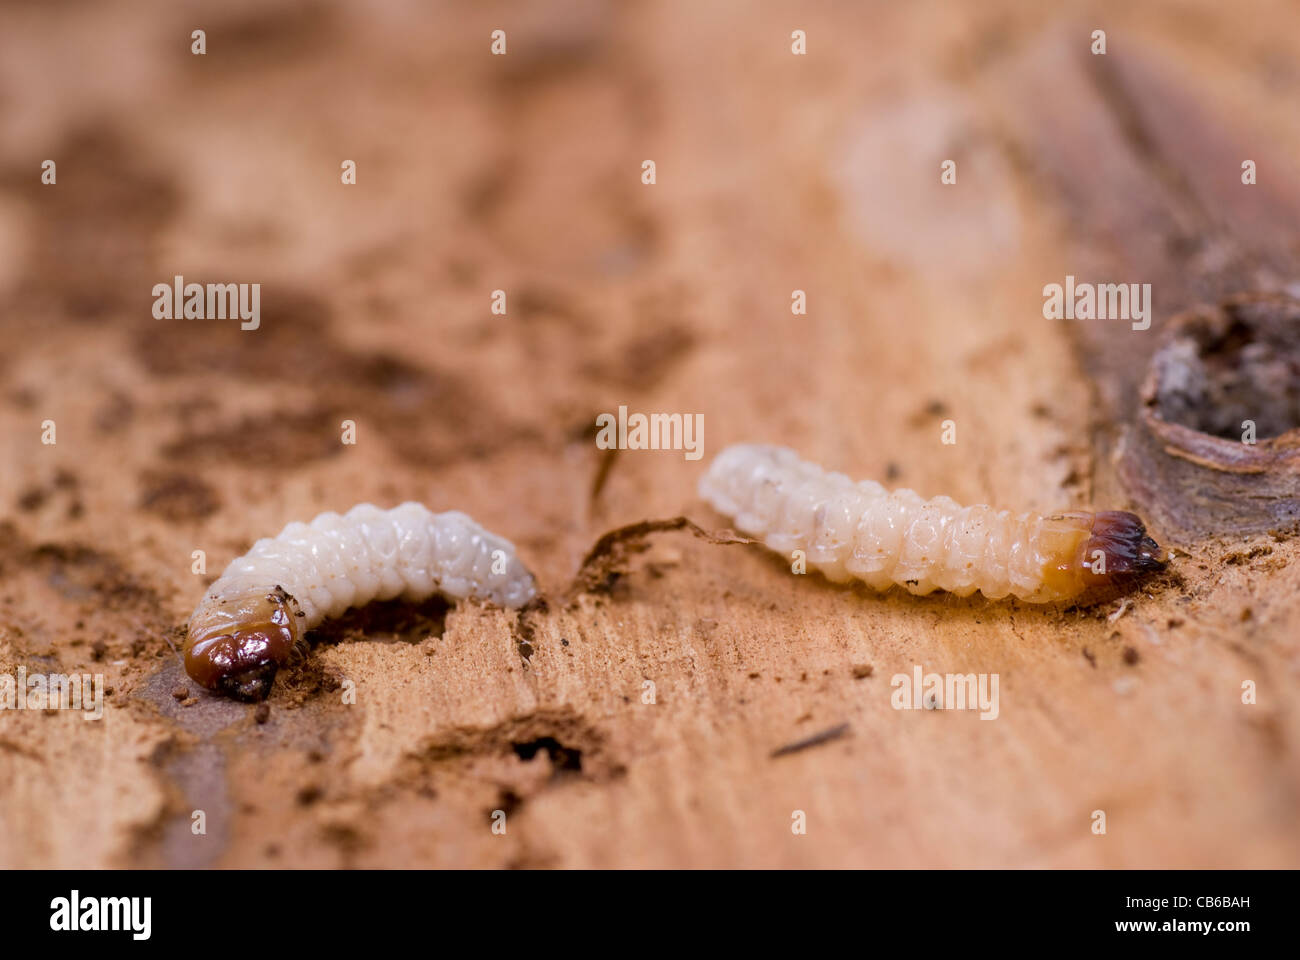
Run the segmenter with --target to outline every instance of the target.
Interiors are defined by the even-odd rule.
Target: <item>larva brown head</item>
[[[1160,546],[1149,536],[1140,518],[1131,513],[1123,511],[1106,511],[1096,513],[1090,537],[1084,546],[1081,567],[1086,570],[1085,581],[1089,586],[1128,585],[1143,575],[1163,570],[1166,564]]]
[[[1099,513],[1075,512],[1062,513],[1043,518],[1035,541],[1045,560],[1041,573],[1042,586],[1038,600],[1047,601],[1071,599],[1099,588],[1112,587],[1127,588],[1142,575],[1165,568],[1160,549],[1136,515],[1122,511],[1104,511]]]
[[[270,593],[224,602],[207,617],[196,616],[191,622],[185,653],[185,668],[190,677],[205,687],[243,701],[258,701],[268,697],[278,669],[289,659],[299,641],[297,606],[292,597],[278,587]]]

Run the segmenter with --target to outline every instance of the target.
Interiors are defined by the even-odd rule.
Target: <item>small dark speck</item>
[[[1086,646],[1082,651],[1083,656],[1087,659],[1091,666],[1095,669],[1097,665],[1096,657]]]
[[[850,724],[846,722],[778,748],[769,755],[773,758],[780,757],[804,750],[845,736],[849,732]]]
[[[936,417],[945,415],[949,411],[946,405],[941,399],[931,399],[925,407],[925,413],[932,417]]]
[[[258,704],[255,710],[254,717],[255,722],[259,724],[265,724],[268,720],[270,716],[270,704],[263,702]]]
[[[886,464],[885,473],[885,477],[887,481],[893,481],[898,479],[902,473],[901,467],[896,463],[890,462]]]
[[[1136,648],[1129,646],[1123,650],[1123,659],[1126,664],[1132,666],[1137,664],[1140,660],[1140,656]]]
[[[46,496],[45,491],[39,488],[32,488],[23,493],[18,500],[18,505],[20,509],[26,512],[30,512],[36,510],[45,502]]]
[[[308,806],[314,803],[322,797],[323,792],[320,786],[312,784],[305,786],[299,790],[296,796],[297,802],[303,806]]]
[[[863,679],[872,676],[874,672],[874,666],[869,664],[855,665],[852,669],[852,675],[854,679]]]

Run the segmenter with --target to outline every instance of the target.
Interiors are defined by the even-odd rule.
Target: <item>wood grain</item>
[[[1300,542],[1290,530],[1177,539],[1172,573],[1131,597],[1081,609],[871,593],[797,575],[756,546],[709,543],[684,529],[647,531],[593,577],[579,577],[583,559],[615,527],[682,516],[713,533],[726,525],[694,496],[703,465],[672,451],[597,451],[595,415],[629,409],[704,414],[706,456],[733,442],[780,443],[850,475],[1015,509],[1140,508],[1114,468],[1162,324],[1197,303],[1295,285],[1300,12],[1266,0],[1243,12],[1218,3],[678,3],[425,6],[236,1],[209,15],[208,55],[188,54],[193,12],[114,3],[0,9],[0,515],[0,668],[103,672],[112,691],[102,722],[62,713],[0,711],[0,866],[952,867],[1300,866],[1300,722],[1293,703],[1300,665]],[[169,644],[209,580],[254,540],[325,510],[409,500],[466,512],[516,543],[548,599],[520,615],[480,606],[376,606],[325,633],[305,667],[278,680],[267,714],[190,689]],[[1042,287],[1067,275],[1154,284],[1153,330],[1043,320]],[[149,288],[178,274],[203,282],[262,282],[263,328],[151,317]],[[1000,714],[892,708],[890,678],[923,670],[1000,676]],[[489,32],[508,30],[508,56],[488,55]],[[1240,186],[1242,158],[1258,160],[1260,184]],[[809,55],[790,55],[791,30],[807,30]],[[337,443],[343,418],[357,421],[358,445]],[[57,186],[38,183],[44,158],[58,160]],[[1107,56],[1087,53],[1095,28],[1108,31]],[[358,162],[357,186],[339,185],[342,160]],[[507,316],[489,313],[492,290],[508,291]],[[958,184],[939,184],[942,160],[957,160]],[[808,316],[790,315],[794,289],[808,292]],[[39,443],[45,418],[58,422],[57,445]],[[643,160],[657,161],[657,184],[639,182]]]

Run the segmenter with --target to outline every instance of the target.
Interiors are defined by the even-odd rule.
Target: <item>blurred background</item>
[[[693,491],[706,462],[729,442],[781,442],[850,475],[1015,509],[1144,507],[1116,468],[1158,334],[1173,315],[1230,294],[1296,290],[1300,212],[1300,10],[1288,3],[1044,3],[330,2],[47,2],[0,3],[0,668],[103,672],[112,691],[102,723],[62,714],[0,713],[0,865],[13,866],[1296,866],[1298,581],[1290,537],[1177,536],[1180,579],[1121,607],[1066,611],[865,593],[790,575],[778,559],[675,537],[657,538],[607,595],[589,596],[570,584],[584,554],[606,529],[679,513],[721,528]],[[254,540],[320,511],[412,500],[462,510],[516,542],[553,602],[523,626],[498,611],[433,605],[364,615],[327,636],[302,676],[277,688],[269,720],[188,687],[170,649],[207,582]],[[903,715],[889,708],[889,676],[913,668],[1002,674],[1002,717]],[[1044,320],[1042,287],[1071,275],[1154,285],[1154,329]],[[704,456],[595,449],[595,416],[619,409],[704,415]],[[261,323],[154,318],[152,287],[178,276],[197,283],[261,283]],[[845,721],[852,735],[776,761],[772,749]],[[1269,690],[1252,711],[1239,702],[1243,678]],[[338,703],[344,676],[363,692],[357,707]],[[1241,187],[1241,159],[1258,161],[1259,184]],[[791,837],[793,809],[810,813],[809,835]],[[1106,839],[1088,829],[1097,808],[1111,811]],[[512,819],[506,838],[487,829],[498,808]],[[344,419],[357,423],[357,445],[339,443]],[[939,443],[943,421],[957,423],[957,445]],[[207,811],[207,835],[190,830],[194,809]],[[506,55],[491,55],[492,31],[505,30]]]

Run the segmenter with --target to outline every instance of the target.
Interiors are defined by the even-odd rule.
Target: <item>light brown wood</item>
[[[1173,314],[1228,294],[1296,284],[1300,167],[1300,12],[1287,3],[1017,4],[567,4],[455,10],[240,0],[209,16],[207,55],[188,53],[192,15],[111,4],[0,9],[0,325],[0,576],[0,671],[103,672],[112,691],[100,722],[65,712],[0,711],[0,866],[854,866],[1251,867],[1300,865],[1300,722],[1293,704],[1300,658],[1300,571],[1294,530],[1176,540],[1172,571],[1126,598],[1070,609],[836,588],[753,546],[712,544],[683,530],[652,533],[603,574],[574,583],[584,556],[609,529],[684,515],[711,531],[728,525],[694,495],[706,459],[731,442],[779,442],[852,475],[1014,509],[1137,508],[1115,469],[1160,329]],[[479,606],[380,605],[328,629],[306,665],[279,677],[268,714],[195,690],[170,648],[207,583],[255,539],[324,510],[407,500],[460,510],[515,541],[549,600],[523,617]],[[1155,325],[1043,320],[1043,287],[1066,277],[1154,284]],[[633,411],[703,413],[706,456],[595,449],[593,419],[623,403]],[[194,282],[261,282],[261,329],[221,320],[154,320],[150,288],[179,274]],[[892,708],[891,677],[922,670],[999,675],[1000,715]],[[847,724],[844,734],[779,757],[774,750]],[[507,30],[508,55],[489,55],[494,28]],[[1239,184],[1245,158],[1258,161],[1259,185]],[[57,160],[58,185],[39,184],[43,159]],[[791,315],[791,291],[807,291],[808,316]],[[507,316],[489,313],[494,289],[507,290]],[[791,55],[792,30],[807,31],[808,55]],[[357,422],[358,444],[339,444],[342,420]],[[1107,55],[1088,53],[1096,28],[1107,30]],[[957,185],[939,183],[943,160],[957,161]],[[57,422],[57,444],[40,444],[44,419]],[[206,551],[207,576],[191,573],[192,551]],[[956,422],[957,444],[941,444],[941,421]],[[358,163],[355,187],[338,180],[347,159]]]

